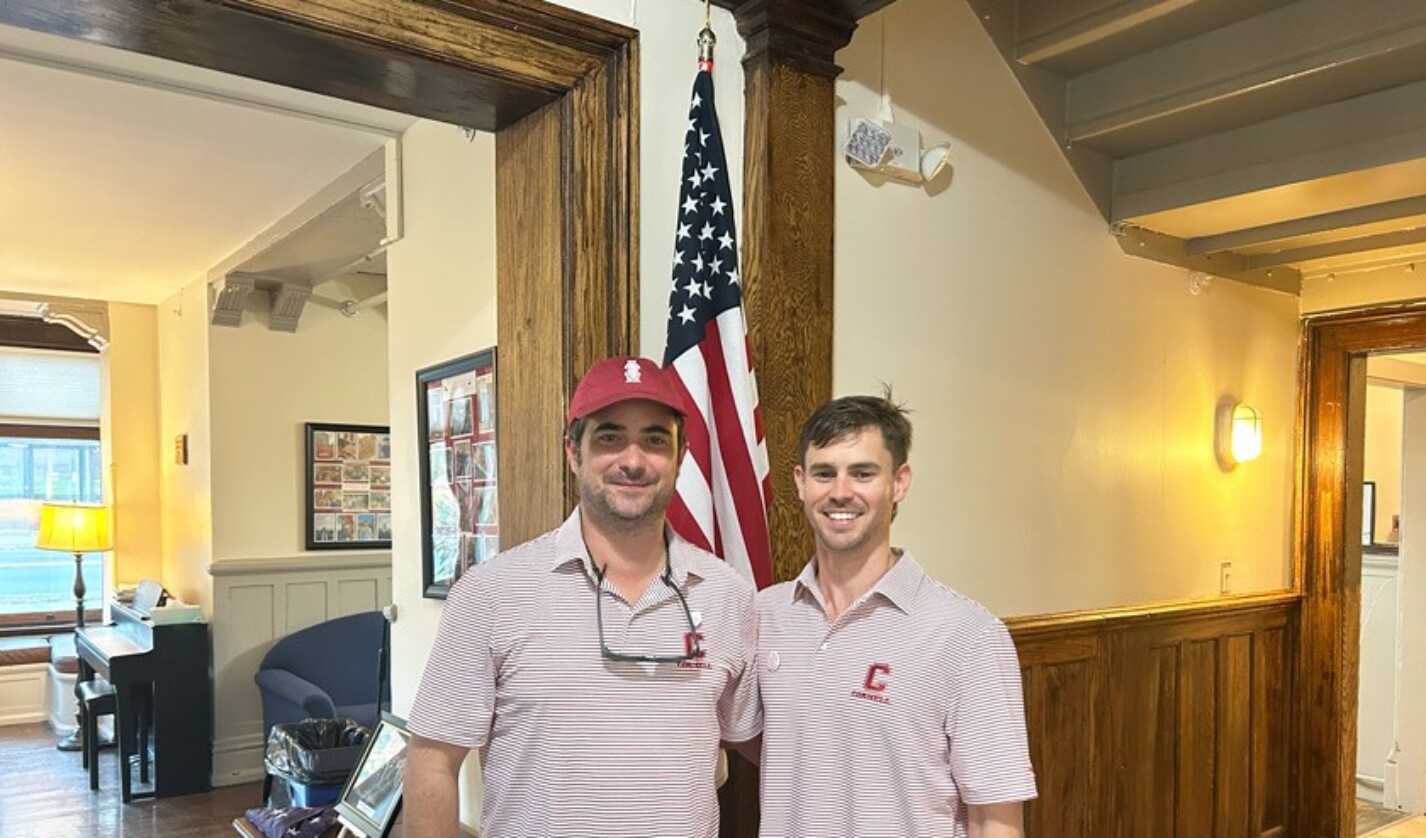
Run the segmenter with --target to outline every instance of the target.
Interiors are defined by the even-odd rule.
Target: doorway
[[[1369,356],[1417,351],[1426,346],[1426,304],[1415,303],[1374,310],[1308,317],[1305,322],[1300,426],[1303,442],[1298,486],[1297,573],[1302,600],[1298,663],[1298,701],[1296,749],[1298,817],[1294,834],[1351,838],[1355,833],[1359,688],[1363,578],[1364,504],[1361,489],[1364,480]],[[1402,591],[1406,597],[1410,570],[1409,537],[1403,551]],[[1410,515],[1411,492],[1403,490],[1403,511]],[[1403,681],[1394,690],[1420,695]],[[1416,403],[1426,423],[1426,399]],[[1411,407],[1403,398],[1403,427]],[[1403,623],[1398,630],[1404,638],[1413,628]],[[1403,451],[1404,469],[1409,467],[1409,445]]]
[[[551,415],[567,400],[578,372],[605,355],[636,351],[637,296],[637,32],[553,4],[466,0],[459,4],[339,2],[317,4],[264,0],[168,0],[120,0],[98,4],[67,0],[11,0],[0,6],[0,24],[93,42],[430,119],[496,133],[497,337],[506,376],[497,394],[499,415],[513,418],[502,432],[503,475],[522,474],[520,485],[502,486],[502,531],[516,544],[562,519],[572,492],[556,435],[518,417]]]

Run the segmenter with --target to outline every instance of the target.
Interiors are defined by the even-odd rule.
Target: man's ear
[[[565,445],[565,451],[568,465],[572,473],[577,473],[580,457],[578,448],[572,439],[567,434],[564,439]]]
[[[904,499],[908,493],[911,482],[912,472],[909,463],[904,463],[896,471],[893,478],[893,502],[898,503]]]
[[[805,476],[803,468],[800,464],[794,467],[793,477],[799,500],[805,500],[804,483]]]

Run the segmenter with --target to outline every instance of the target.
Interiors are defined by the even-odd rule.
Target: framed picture
[[[1362,546],[1371,546],[1374,542],[1375,494],[1375,481],[1364,481],[1363,485]]]
[[[391,545],[390,504],[390,435],[388,427],[360,425],[305,423],[305,541],[307,550],[389,549]]]
[[[466,571],[493,556],[499,550],[498,495],[498,452],[496,395],[496,353],[494,347],[416,372],[419,441],[423,592],[427,598],[445,598],[451,585]],[[368,505],[382,499],[375,490],[367,498]]]
[[[345,827],[369,838],[385,838],[389,833],[401,804],[409,738],[404,721],[389,713],[383,712],[377,726],[335,805],[339,820]]]

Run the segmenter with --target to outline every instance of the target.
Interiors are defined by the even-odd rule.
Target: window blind
[[[26,349],[0,346],[0,422],[35,423],[98,423],[100,416],[100,359],[98,355]]]

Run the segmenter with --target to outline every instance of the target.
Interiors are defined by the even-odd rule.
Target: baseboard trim
[[[261,780],[264,776],[263,761],[265,742],[261,734],[251,734],[223,738],[214,742],[212,783],[215,787],[235,785]]]

